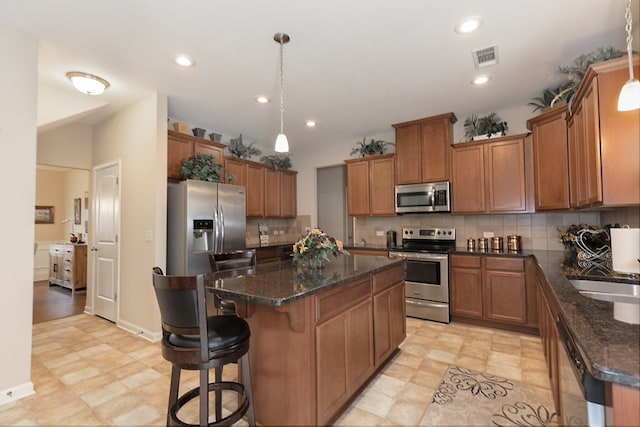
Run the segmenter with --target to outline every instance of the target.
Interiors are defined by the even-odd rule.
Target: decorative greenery
[[[293,246],[293,259],[297,262],[304,262],[308,263],[310,267],[321,267],[324,262],[329,261],[329,254],[336,258],[341,254],[349,255],[349,253],[345,250],[341,241],[329,236],[319,228],[314,228],[308,233],[300,238]]]
[[[495,111],[485,116],[480,117],[476,114],[473,114],[466,119],[464,123],[465,135],[469,141],[473,140],[475,136],[485,135],[489,137],[493,134],[499,134],[504,135],[508,129],[507,121],[505,123]]]
[[[222,182],[222,174],[224,173],[227,183],[233,183],[235,176],[231,175],[227,169],[223,166],[215,161],[215,159],[210,155],[200,153],[196,153],[188,159],[182,159],[181,176],[183,180],[191,179],[212,182]]]
[[[289,156],[281,153],[279,154],[263,156],[260,159],[261,162],[270,166],[276,170],[281,169],[289,169],[292,165]]]
[[[356,143],[356,147],[353,148],[350,155],[353,155],[359,153],[360,157],[379,154],[384,154],[386,151],[386,145],[396,145],[393,143],[387,142],[380,140],[376,140],[372,138],[370,142],[366,144],[366,137],[363,137],[363,140]]]
[[[236,138],[232,138],[229,143],[227,147],[230,153],[233,157],[245,159],[249,158],[254,155],[258,156],[262,154],[261,150],[255,147],[254,148],[255,142],[248,145],[244,145],[242,139],[242,133]]]
[[[599,46],[596,50],[587,54],[582,54],[573,61],[573,65],[558,67],[558,72],[566,78],[566,81],[557,86],[545,89],[541,97],[534,97],[531,102],[526,104],[534,107],[534,111],[543,110],[547,108],[552,107],[558,102],[568,102],[572,97],[579,86],[589,66],[593,64],[624,56],[625,52],[612,47],[604,48]]]

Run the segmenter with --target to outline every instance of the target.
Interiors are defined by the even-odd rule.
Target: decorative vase
[[[317,258],[312,258],[308,260],[308,265],[310,269],[320,269],[324,268],[325,264],[324,260]]]

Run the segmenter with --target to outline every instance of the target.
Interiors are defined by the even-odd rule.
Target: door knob
[[[98,251],[98,248],[94,246],[95,247],[93,247],[89,250],[94,251]]]

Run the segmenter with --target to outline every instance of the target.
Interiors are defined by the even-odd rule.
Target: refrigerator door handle
[[[221,231],[220,236],[220,252],[224,252],[224,245],[225,231],[225,227],[224,212],[222,207],[220,205],[219,209],[220,227]]]
[[[219,224],[218,213],[219,212],[215,211],[213,212],[214,216],[214,228],[213,251],[214,253],[218,253],[218,244],[219,228]]]

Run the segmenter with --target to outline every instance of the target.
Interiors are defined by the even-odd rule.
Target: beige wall
[[[92,168],[92,127],[87,125],[79,124],[70,124],[49,131],[38,134],[37,157],[37,163],[40,165],[49,165],[88,170]]]
[[[140,332],[147,336],[160,333],[160,316],[151,282],[151,271],[153,266],[165,267],[166,215],[166,203],[167,101],[165,96],[154,94],[122,110],[94,127],[93,165],[99,165],[121,160],[121,226],[119,240],[120,246],[119,316],[117,320],[118,325],[128,330]],[[87,295],[89,304],[94,292],[90,288]],[[147,230],[152,233],[152,241],[146,240]],[[94,270],[90,265],[89,274]]]
[[[3,183],[0,187],[0,198],[5,204],[1,213],[4,240],[9,244],[0,245],[0,269],[5,280],[0,281],[0,329],[0,405],[33,393],[31,377],[32,312],[33,296],[32,274],[33,268],[34,214],[36,163],[37,68],[38,48],[37,39],[31,35],[0,25],[0,57],[4,58],[0,71],[0,92],[3,100],[0,104],[0,158],[2,162],[0,177]]]

